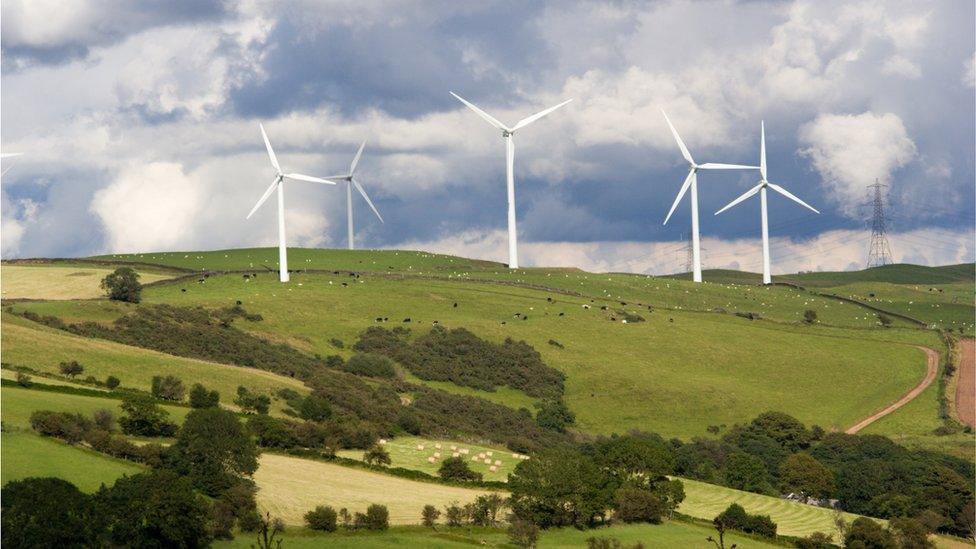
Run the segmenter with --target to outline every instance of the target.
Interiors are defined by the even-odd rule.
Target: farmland
[[[35,265],[7,265],[3,267],[3,299],[47,299],[52,300],[100,298],[105,292],[99,287],[100,281],[113,270],[104,267],[96,268],[85,266],[33,264]],[[143,270],[140,274],[142,284],[149,283],[171,278],[172,274],[165,274],[157,272],[147,272]]]

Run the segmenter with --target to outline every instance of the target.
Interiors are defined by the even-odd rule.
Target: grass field
[[[305,513],[319,505],[331,505],[337,510],[344,507],[351,512],[364,512],[370,503],[382,503],[389,507],[391,524],[418,524],[423,505],[432,504],[441,508],[455,501],[463,504],[472,501],[487,490],[466,488],[414,481],[388,475],[318,461],[265,453],[260,457],[260,464],[254,478],[259,488],[257,500],[263,508],[280,517],[288,524],[298,525],[303,524]]]
[[[104,296],[104,292],[99,286],[102,279],[114,270],[109,268],[85,266],[32,264],[33,265],[3,265],[0,269],[0,283],[3,299],[11,299],[20,298],[57,300],[94,298]],[[141,270],[140,281],[144,284],[171,278],[171,275]]]
[[[394,467],[400,467],[422,471],[435,476],[443,460],[452,456],[455,451],[451,449],[455,446],[458,450],[467,449],[470,453],[456,452],[468,462],[473,471],[482,473],[485,480],[498,481],[506,481],[508,475],[521,460],[514,457],[511,451],[502,448],[456,442],[447,440],[436,440],[417,437],[398,437],[388,441],[384,446],[389,453]],[[361,460],[364,452],[357,450],[339,451],[340,456]],[[489,466],[484,460],[489,458],[494,466],[495,461],[501,461],[495,472],[490,471]],[[433,464],[427,460],[437,452],[442,456]],[[476,461],[472,459],[483,453],[485,457]],[[417,446],[423,446],[424,450],[419,450]],[[438,443],[441,447],[437,448]]]
[[[30,477],[58,477],[73,483],[82,491],[93,492],[99,488],[102,483],[111,484],[119,477],[126,474],[134,474],[144,470],[139,465],[111,458],[52,439],[26,432],[16,432],[4,431],[0,437],[0,483],[5,484],[10,481]],[[8,394],[4,390],[4,399]]]
[[[542,353],[545,361],[567,374],[567,400],[584,432],[604,433],[639,428],[676,436],[705,435],[707,425],[746,421],[768,409],[784,410],[807,422],[839,430],[900,396],[924,375],[924,357],[917,349],[857,338],[859,331],[845,332],[845,338],[819,328],[752,321],[732,316],[677,311],[646,313],[646,322],[626,324],[610,321],[608,313],[595,307],[584,309],[588,299],[555,295],[525,288],[449,280],[392,279],[387,277],[297,274],[286,287],[269,277],[246,283],[238,276],[217,276],[182,293],[179,285],[155,287],[144,293],[146,302],[186,305],[226,306],[240,299],[248,311],[261,314],[265,320],[245,327],[271,338],[296,342],[307,351],[325,355],[337,352],[329,341],[334,337],[346,342],[347,351],[360,332],[381,316],[396,321],[409,317],[414,332],[426,331],[434,319],[447,327],[463,326],[490,340],[524,339]],[[528,321],[512,318],[517,311],[529,316]],[[548,340],[557,340],[564,348],[553,347]]]
[[[76,412],[90,417],[97,409],[107,409],[113,412],[117,419],[121,414],[121,400],[34,390],[15,387],[5,387],[0,392],[0,408],[4,425],[30,429],[29,417],[34,411],[47,410],[62,412]],[[190,408],[175,406],[162,406],[169,414],[169,420],[181,425]]]
[[[823,292],[852,298],[880,308],[909,316],[938,327],[952,330],[957,333],[962,329],[962,333],[972,335],[974,328],[974,287],[972,283],[961,283],[937,285],[933,284],[900,284],[859,282],[851,284],[822,288]]]
[[[122,386],[150,390],[152,376],[170,374],[181,378],[187,386],[198,382],[221,393],[223,402],[230,404],[239,384],[270,395],[282,388],[291,388],[300,392],[308,392],[307,388],[299,381],[260,370],[212,363],[174,356],[106,341],[78,337],[62,331],[48,328],[4,312],[3,317],[2,343],[4,361],[12,365],[26,366],[41,372],[57,373],[59,362],[76,360],[84,366],[83,376],[92,375],[102,380],[111,375],[119,377]],[[283,403],[273,398],[272,410],[279,413]]]
[[[329,546],[369,549],[383,549],[409,546],[436,549],[444,549],[476,546],[497,547],[511,547],[504,531],[500,529],[478,528],[450,528],[441,525],[436,530],[420,527],[395,527],[385,532],[365,532],[322,534],[299,528],[288,528],[285,533],[283,546],[297,549]],[[589,537],[616,538],[628,547],[639,542],[646,548],[713,547],[705,539],[715,531],[705,526],[683,522],[672,521],[659,525],[623,525],[592,530],[560,529],[541,532],[538,547],[556,549],[585,547]],[[749,548],[783,547],[736,534],[728,534],[726,544],[736,543],[738,547]],[[254,541],[251,536],[240,534],[232,541],[214,543],[215,547],[231,547],[250,548]]]

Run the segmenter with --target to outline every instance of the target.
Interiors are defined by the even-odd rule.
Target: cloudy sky
[[[769,176],[820,210],[819,217],[775,195],[769,200],[774,272],[862,267],[869,242],[867,186],[877,180],[888,185],[891,248],[897,261],[926,264],[974,261],[975,15],[972,1],[549,2],[357,1],[264,2],[75,0],[3,0],[1,17],[0,140],[4,151],[27,153],[6,163],[2,184],[2,255],[6,258],[273,245],[277,241],[273,201],[247,221],[244,217],[275,175],[259,138],[258,122],[263,122],[285,170],[321,175],[345,172],[361,140],[369,140],[360,168],[363,182],[387,222],[380,224],[362,200],[356,200],[357,243],[365,247],[423,249],[503,261],[507,257],[503,141],[498,133],[447,93],[454,90],[508,124],[567,98],[575,101],[516,135],[517,202],[522,263],[663,274],[683,270],[691,207],[684,201],[667,226],[661,225],[687,169],[659,111],[665,108],[698,162],[757,163],[760,121],[766,123]],[[755,172],[712,172],[699,177],[705,266],[760,270],[759,203],[751,200],[717,217],[711,214],[756,183]],[[287,225],[292,246],[345,246],[345,189],[295,181],[286,187]]]

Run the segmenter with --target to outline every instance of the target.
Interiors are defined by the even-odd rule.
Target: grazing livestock
[[[411,322],[411,318],[407,317],[401,322],[405,323],[409,323]]]
[[[458,307],[458,303],[456,301],[453,305],[454,308],[457,308]]]
[[[186,288],[182,288],[181,291],[183,293],[185,293],[187,291]]]

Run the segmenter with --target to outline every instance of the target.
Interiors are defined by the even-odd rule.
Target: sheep
[[[423,451],[425,447],[424,445],[420,444],[417,445],[417,450],[419,451]]]
[[[378,442],[380,445],[384,445],[387,444],[387,440],[382,438],[380,438]]]
[[[586,309],[590,309],[591,307],[591,306],[587,304],[583,304],[582,307],[582,308]]]
[[[485,458],[484,461],[485,464],[490,465],[492,462],[492,460],[488,458]]]
[[[514,453],[512,453],[512,458],[514,459],[518,459],[519,455],[520,454]]]
[[[452,451],[457,451],[457,447],[456,445],[452,445],[451,448]]]
[[[489,471],[494,472],[498,471],[497,470],[497,467],[493,465],[489,467]]]
[[[495,460],[494,463],[495,466],[501,466],[502,464],[501,460]]]
[[[480,459],[484,459],[486,456],[487,455],[483,452],[482,452],[478,454],[478,456]]]
[[[441,453],[439,452],[435,452],[433,455],[434,458],[439,458],[441,457]]]
[[[491,451],[487,451],[485,454],[488,456],[493,456],[493,452]]]
[[[435,443],[435,448],[437,449],[441,449],[442,447],[443,446],[439,443]]]

